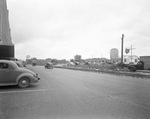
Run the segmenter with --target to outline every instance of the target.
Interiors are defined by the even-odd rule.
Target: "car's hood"
[[[31,74],[35,75],[37,74],[32,71],[28,69],[24,68],[19,68],[19,70],[20,70],[27,73],[31,73]]]

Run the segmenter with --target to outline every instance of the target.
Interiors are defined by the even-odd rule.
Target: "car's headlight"
[[[40,80],[40,76],[39,78],[38,74],[33,74],[33,77],[38,80]]]
[[[33,74],[33,75],[36,79],[38,76],[38,74]]]

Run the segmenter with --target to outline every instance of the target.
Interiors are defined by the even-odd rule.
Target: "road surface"
[[[10,86],[0,87],[0,119],[150,119],[150,80],[146,79],[128,77],[122,76],[117,76],[108,74],[96,73],[92,72],[76,71],[72,70],[55,68],[53,69],[46,69],[42,66],[27,66],[32,70],[38,73],[41,79],[37,84],[32,84],[29,88],[21,89],[16,86]]]

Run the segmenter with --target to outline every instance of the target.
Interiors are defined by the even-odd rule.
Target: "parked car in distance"
[[[45,66],[45,68],[49,69],[53,69],[53,64],[51,62],[47,62]]]
[[[39,78],[38,74],[35,73],[29,70],[18,65],[15,61],[5,60],[0,60],[0,86],[13,85],[17,85],[21,88],[25,88],[29,86],[32,83],[37,83],[40,78]]]
[[[36,66],[36,63],[32,63],[32,66]]]

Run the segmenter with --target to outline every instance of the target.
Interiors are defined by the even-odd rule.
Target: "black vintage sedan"
[[[53,69],[53,64],[49,62],[47,62],[45,66],[46,69]]]
[[[32,83],[37,83],[40,78],[39,78],[38,74],[35,73],[25,68],[21,67],[18,66],[14,61],[6,60],[0,60],[0,86],[13,85],[17,85],[21,88],[25,88],[29,86],[31,82]]]

